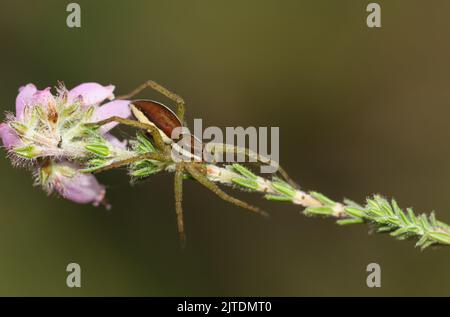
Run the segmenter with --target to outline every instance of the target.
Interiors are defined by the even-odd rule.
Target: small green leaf
[[[72,103],[64,108],[61,112],[60,116],[65,118],[70,116],[74,113],[79,109],[79,104],[77,103]],[[34,107],[37,108],[41,108],[39,107]]]
[[[153,152],[156,150],[151,142],[143,133],[139,132],[136,137],[137,143],[138,141],[137,150],[138,152],[143,153]]]
[[[87,174],[92,173],[99,169],[101,167],[99,166],[94,166],[96,167],[92,166],[94,167],[89,167],[78,170],[81,172],[79,173]]]
[[[347,213],[352,216],[358,218],[365,218],[366,215],[364,210],[362,210],[355,208],[350,207],[346,207],[345,209],[346,213]]]
[[[39,171],[39,178],[40,184],[44,186],[48,181],[50,176],[47,170],[43,168],[42,167]]]
[[[256,175],[248,169],[245,167],[239,164],[233,164],[232,167],[235,171],[248,178],[252,180],[256,180],[257,179],[257,175]]]
[[[334,211],[332,207],[309,207],[304,210],[305,214],[324,215],[331,215],[335,212]]]
[[[437,226],[447,231],[448,232],[450,232],[450,226],[440,221],[436,220]]]
[[[337,220],[336,223],[340,225],[346,225],[355,224],[359,224],[364,222],[364,220],[360,218],[347,218],[349,219],[345,219]]]
[[[273,201],[277,201],[292,202],[292,198],[287,196],[279,195],[266,194],[264,197],[265,199]]]
[[[426,242],[422,244],[421,249],[422,250],[423,250],[436,243],[435,241],[431,240],[427,240]]]
[[[366,214],[367,214],[374,218],[381,218],[385,219],[386,218],[386,214],[381,210],[377,207],[378,208],[371,207],[366,209]]]
[[[417,242],[415,246],[418,247],[422,247],[423,250],[423,246],[428,240],[428,239],[427,235],[423,235]]]
[[[442,244],[445,244],[450,245],[450,235],[448,234],[443,233],[434,231],[430,231],[429,233],[428,231],[428,236],[434,240]]]
[[[320,193],[311,191],[313,192],[308,193],[320,202],[325,205],[329,205],[333,206],[337,203],[335,202],[324,195]]]
[[[380,208],[376,201],[372,199],[367,199],[367,204],[366,208],[368,209],[379,210]],[[375,197],[377,197],[376,195]]]
[[[110,153],[109,149],[106,145],[100,144],[90,144],[85,146],[85,149],[95,154],[103,157],[107,157]]]
[[[277,191],[285,195],[290,197],[294,197],[296,193],[296,191],[291,187],[287,184],[283,182],[279,181],[276,181],[272,183],[272,187]]]
[[[407,234],[408,232],[409,234],[409,228],[407,227],[402,227],[404,228],[400,228],[396,230],[391,233],[392,236],[396,237]]]
[[[360,209],[364,209],[364,207],[357,203],[349,199],[345,198],[344,199],[343,201],[346,206],[355,208]]]
[[[396,201],[393,199],[392,198],[391,202],[393,209],[395,213],[403,223],[404,224],[408,225],[411,224],[411,223],[408,218],[403,211],[398,205]]]
[[[144,178],[152,175],[160,171],[160,169],[155,167],[146,167],[148,168],[144,168],[136,170],[131,171],[131,176],[139,178]]]
[[[11,121],[9,124],[9,126],[13,129],[20,135],[24,135],[26,134],[28,130],[27,126],[17,121]]]
[[[414,225],[409,227],[409,231],[413,234],[417,235],[421,235],[422,234],[422,230],[418,227]]]
[[[24,158],[31,159],[35,158],[38,156],[39,152],[35,146],[33,145],[26,145],[26,146],[15,148],[13,150],[14,153]]]
[[[403,221],[397,216],[386,216],[388,217],[383,217],[383,218],[385,221],[390,223],[395,226],[401,227],[401,226],[405,225]]]
[[[408,216],[411,222],[415,224],[417,224],[417,219],[412,208],[407,208],[407,210]]]
[[[85,119],[88,120],[91,118],[94,112],[95,108],[92,106],[91,106],[86,110],[85,115]]]
[[[38,119],[42,120],[46,120],[46,116],[44,112],[42,107],[33,107],[33,114],[37,114],[35,115],[39,118]]]
[[[422,225],[422,226],[426,231],[427,229],[427,231],[432,229],[431,224],[429,223],[427,215],[423,214],[422,213],[419,217],[419,220]]]
[[[431,213],[429,217],[429,220],[431,224],[433,227],[437,227],[438,225],[435,215],[434,211],[432,212]]]
[[[241,177],[236,177],[231,179],[233,183],[234,183],[243,187],[245,187],[252,190],[257,190],[259,187],[257,182],[253,180],[248,179]]]
[[[377,232],[380,233],[389,232],[393,230],[394,228],[390,226],[381,226],[377,228]]]
[[[395,217],[396,215],[393,210],[392,207],[387,200],[380,196],[376,195],[374,198],[378,207],[377,209],[384,213],[386,215],[393,216]]]
[[[102,167],[103,167],[108,164],[108,161],[100,158],[93,158],[88,161],[87,164],[88,167],[84,168],[79,171],[82,173],[91,173]]]

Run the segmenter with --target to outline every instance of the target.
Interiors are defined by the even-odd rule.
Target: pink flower
[[[58,95],[54,96],[49,87],[39,91],[34,84],[28,84],[20,88],[16,101],[16,110],[15,117],[10,115],[8,122],[0,124],[0,138],[5,148],[13,153],[21,153],[25,159],[33,159],[33,164],[40,165],[46,156],[46,168],[39,168],[40,172],[47,171],[45,187],[53,189],[63,197],[78,203],[90,203],[97,205],[104,199],[105,191],[104,187],[98,183],[95,177],[90,174],[83,174],[78,171],[81,167],[68,161],[81,155],[85,149],[74,140],[74,129],[66,128],[64,124],[56,124],[56,120],[66,120],[60,115],[72,105],[76,103],[81,114],[75,118],[84,118],[83,116],[93,110],[92,115],[85,117],[90,119],[81,123],[96,122],[114,116],[129,118],[131,114],[128,100],[113,100],[101,105],[106,99],[114,99],[114,85],[104,86],[97,83],[84,83],[68,91],[61,87]],[[118,124],[111,123],[101,127],[99,131],[101,135],[106,141],[109,147],[121,150],[126,150],[126,142],[122,142],[108,132]],[[48,122],[44,124],[42,130],[36,130],[34,122],[35,118],[30,114],[35,107],[41,107],[45,112]],[[35,140],[29,137],[35,135]]]
[[[87,106],[92,105],[97,105],[101,103],[106,99],[113,100],[114,96],[113,92],[116,86],[111,85],[107,86],[103,86],[97,83],[84,83],[77,86],[68,92],[68,98],[70,103],[77,99],[80,99],[82,104]]]
[[[96,178],[91,174],[84,174],[79,172],[80,168],[77,164],[65,161],[60,162],[49,162],[40,168],[40,178],[39,180],[49,193],[55,190],[61,196],[64,198],[80,204],[85,204],[92,203],[95,207],[102,203],[106,205],[104,200],[106,191],[103,185],[99,184]]]
[[[104,100],[114,98],[113,92],[115,88],[113,85],[103,86],[97,83],[84,83],[74,88],[68,92],[68,104],[78,100],[81,102],[83,106],[95,106],[93,117],[93,121],[97,121],[105,119],[112,116],[117,116],[127,118],[131,116],[131,112],[129,108],[129,102],[125,100],[115,100],[98,107]],[[19,93],[16,99],[16,119],[19,120],[23,118],[25,107],[41,106],[45,106],[55,101],[55,97],[50,92],[50,86],[42,90],[38,90],[35,85],[30,83],[20,88]],[[1,124],[0,129],[0,137],[4,146],[8,149],[13,147],[20,143],[20,139],[15,132],[5,124]],[[106,133],[117,125],[117,123],[111,123],[101,128],[102,133]],[[112,140],[116,138],[111,135],[107,135],[108,139]],[[115,144],[123,144],[121,141],[113,140]]]
[[[103,120],[108,118],[112,116],[116,116],[124,118],[129,118],[131,115],[131,111],[129,105],[129,100],[113,100],[99,107],[94,111],[92,121],[95,122]],[[111,122],[101,127],[101,132],[106,133],[119,124],[116,122]],[[110,137],[111,135],[107,136]]]
[[[17,135],[7,124],[1,122],[0,127],[0,137],[6,149],[9,149],[16,145],[20,143],[20,139]]]

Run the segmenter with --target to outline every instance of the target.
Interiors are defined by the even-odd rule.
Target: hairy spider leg
[[[162,151],[164,150],[166,145],[163,140],[158,129],[154,126],[134,120],[127,119],[117,116],[113,116],[106,119],[97,122],[91,123],[86,124],[86,126],[101,126],[113,122],[117,122],[121,124],[141,129],[148,131],[151,135],[154,141],[157,148]]]
[[[222,199],[228,202],[256,213],[266,217],[269,215],[266,212],[254,206],[249,204],[229,195],[220,189],[216,184],[211,181],[205,176],[204,172],[200,171],[199,168],[198,163],[188,163],[190,164],[185,164],[185,168],[190,175],[201,184],[213,192]],[[200,168],[204,168],[202,165]]]
[[[130,93],[125,95],[119,96],[115,99],[129,99],[137,95],[145,89],[148,88],[152,89],[160,93],[175,102],[177,106],[177,115],[180,120],[180,122],[184,123],[185,107],[185,101],[178,95],[172,92],[163,86],[151,80],[149,80],[139,86]]]
[[[222,143],[212,143],[214,154],[217,152],[224,153],[231,153],[231,152],[244,154],[248,158],[254,158],[258,163],[263,164],[267,164],[268,162],[272,162],[272,160],[255,152],[250,150],[250,149]],[[278,163],[278,167],[277,171],[286,182],[295,188],[299,188],[299,186]]]
[[[177,217],[177,226],[179,237],[182,247],[186,246],[185,245],[186,238],[184,230],[183,210],[182,208],[183,186],[183,170],[184,172],[183,162],[176,165],[174,181],[175,204],[175,208]]]

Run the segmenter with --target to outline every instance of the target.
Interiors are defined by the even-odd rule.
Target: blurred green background
[[[318,190],[337,200],[346,197],[362,202],[371,192],[395,197],[403,207],[414,206],[417,212],[435,211],[441,220],[450,222],[450,88],[450,26],[448,1],[376,1],[382,5],[382,29],[370,29],[365,25],[367,1],[272,0],[268,1],[78,1],[82,10],[82,28],[70,30],[66,25],[66,6],[70,1],[36,1],[0,0],[0,111],[13,110],[18,87],[31,81],[42,88],[64,81],[69,88],[87,80],[116,85],[118,94],[127,92],[149,78],[160,82],[183,96],[188,103],[188,122],[200,117],[207,126],[280,126],[281,163],[304,188]],[[449,248],[421,251],[413,247],[413,242],[398,242],[386,235],[369,235],[367,225],[340,227],[331,220],[304,217],[297,206],[263,201],[259,195],[236,192],[237,196],[263,207],[271,213],[271,220],[265,220],[220,200],[198,184],[186,182],[184,203],[188,242],[186,250],[180,250],[177,237],[171,175],[161,174],[132,187],[123,170],[99,176],[102,183],[107,184],[112,211],[76,204],[54,197],[47,197],[41,189],[33,187],[29,172],[13,168],[3,153],[0,158],[0,295],[134,295],[138,296],[191,295],[325,296],[334,295],[450,295]],[[66,288],[66,265],[71,262],[80,263],[82,270],[82,289]],[[380,263],[382,271],[382,288],[370,290],[366,285],[366,266],[372,262]],[[150,91],[141,96],[167,101]]]

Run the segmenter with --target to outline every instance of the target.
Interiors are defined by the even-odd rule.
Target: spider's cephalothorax
[[[138,120],[130,120],[117,117],[112,117],[94,124],[103,125],[115,121],[127,125],[146,130],[153,142],[157,151],[119,162],[111,164],[111,167],[115,167],[127,165],[131,163],[146,159],[161,161],[175,166],[175,175],[174,188],[178,230],[181,242],[184,243],[185,239],[183,219],[182,202],[182,183],[184,176],[188,175],[212,191],[221,198],[240,207],[262,215],[266,215],[266,213],[260,209],[227,194],[214,183],[207,178],[206,171],[206,163],[198,160],[173,160],[172,153],[173,148],[177,146],[178,139],[172,139],[172,133],[175,128],[184,126],[185,101],[182,98],[153,81],[148,81],[140,86],[128,95],[117,97],[120,99],[130,99],[146,88],[151,88],[159,92],[176,103],[177,107],[176,113],[166,106],[159,102],[143,99],[131,101],[130,105],[133,115]],[[228,146],[218,147],[220,151],[232,151],[243,150],[236,147],[232,147]],[[191,155],[194,148],[200,143],[194,136],[190,136],[191,144]],[[290,181],[286,173],[280,167],[279,172],[286,180]],[[245,154],[250,156],[249,150],[243,149]]]

